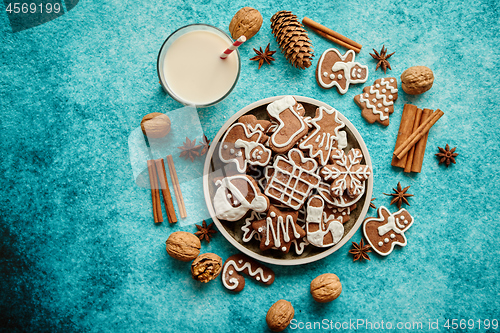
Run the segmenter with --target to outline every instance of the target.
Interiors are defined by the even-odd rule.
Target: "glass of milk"
[[[223,30],[204,24],[191,24],[183,27],[175,31],[166,39],[159,52],[157,63],[158,76],[164,89],[172,98],[185,105],[190,105],[198,107],[205,107],[213,105],[224,99],[232,90],[236,84],[240,71],[240,58],[238,50],[233,51],[225,60],[220,58],[221,54],[234,42]]]

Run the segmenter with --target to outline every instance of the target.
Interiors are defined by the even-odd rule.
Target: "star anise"
[[[202,148],[200,152],[200,155],[204,155],[208,150],[210,147],[210,140],[205,136],[207,135],[203,135],[203,141],[201,143]]]
[[[406,186],[403,190],[400,182],[398,182],[397,189],[393,188],[394,193],[389,194],[383,193],[384,195],[393,196],[393,199],[392,199],[390,204],[393,205],[392,204],[396,203],[398,207],[398,209],[400,209],[403,202],[408,205],[410,205],[407,198],[413,196],[412,194],[406,193],[410,186]]]
[[[270,65],[271,61],[275,61],[275,59],[271,56],[277,51],[271,51],[269,50],[270,44],[268,44],[264,52],[260,46],[259,50],[255,49],[254,47],[253,51],[258,55],[253,57],[249,60],[255,61],[259,61],[259,65],[258,69],[262,68],[261,67],[264,63],[265,62]]]
[[[376,201],[376,198],[372,198],[370,202],[370,208],[376,209],[377,208],[373,202],[375,199]]]
[[[187,160],[187,159],[191,159],[192,162],[194,162],[195,157],[200,156],[200,154],[199,150],[201,147],[201,145],[196,145],[196,140],[195,138],[192,142],[187,136],[186,138],[186,142],[183,143],[183,146],[179,147],[177,147],[183,151],[180,153],[180,157],[182,157]]]
[[[349,253],[353,254],[353,261],[362,260],[360,259],[370,260],[370,259],[367,253],[371,252],[371,246],[369,245],[364,245],[363,239],[362,238],[359,244],[352,242],[352,245],[353,249],[349,250]]]
[[[391,53],[392,54],[387,55],[387,50],[384,45],[379,53],[374,49],[372,50],[376,53],[374,54],[369,53],[374,59],[378,61],[377,65],[376,66],[376,71],[380,66],[384,71],[385,74],[387,69],[387,68],[391,70],[392,70],[388,60],[395,52]]]
[[[445,162],[446,166],[448,167],[451,163],[456,164],[455,157],[458,156],[458,153],[455,153],[456,147],[450,150],[450,148],[448,144],[447,143],[445,149],[438,147],[440,151],[440,153],[434,154],[440,158],[439,164]]]
[[[213,222],[207,226],[205,219],[204,221],[203,219],[202,226],[198,225],[195,225],[199,231],[195,232],[195,235],[197,235],[201,241],[204,239],[208,242],[210,242],[211,236],[212,238],[211,234],[216,233],[216,230],[211,229],[214,223]]]

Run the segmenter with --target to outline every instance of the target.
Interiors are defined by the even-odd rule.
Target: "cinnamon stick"
[[[395,155],[400,159],[404,157],[408,152],[430,129],[440,118],[444,114],[441,110],[437,109],[436,112],[431,115],[425,122],[421,124],[413,134],[409,137],[394,151],[394,155]]]
[[[167,159],[167,163],[168,165],[171,178],[174,189],[174,191],[179,208],[181,218],[186,218],[187,214],[180,186],[172,156],[168,154]]]
[[[176,223],[177,220],[174,207],[170,193],[165,167],[163,159],[155,159],[156,168],[158,173],[159,179],[159,183],[167,216],[170,223]]]
[[[147,162],[149,178],[150,182],[152,202],[153,210],[154,222],[157,223],[163,222],[163,218],[161,208],[160,196],[158,187],[158,183],[156,167],[154,161],[155,160],[148,160]]]
[[[417,173],[421,172],[421,170],[425,153],[425,151],[428,135],[428,131],[419,141],[415,146],[414,157],[411,170],[413,172],[417,172]],[[433,112],[433,110],[428,109],[424,109],[422,113],[422,115],[420,123],[424,122],[430,117]]]
[[[412,147],[408,153],[406,163],[406,165],[403,172],[407,173],[411,172],[411,169],[414,158],[414,153],[415,147],[416,146]],[[418,108],[416,113],[412,130],[412,133],[416,131],[416,130],[420,124],[422,113],[422,109]]]
[[[354,46],[336,38],[325,33],[320,30],[310,27],[314,32],[318,34],[324,38],[329,40],[348,49],[350,49],[358,53],[362,50],[361,49]]]
[[[302,21],[303,24],[313,29],[318,30],[334,38],[354,47],[360,50],[362,47],[362,45],[336,32],[310,19],[310,18],[305,17]],[[340,45],[345,46],[345,45],[340,44]]]
[[[395,147],[395,150],[399,148],[402,143],[411,135],[414,123],[415,116],[418,108],[416,106],[409,104],[405,104],[402,115]],[[394,155],[392,159],[391,165],[396,167],[405,168],[406,164],[406,156],[402,159],[397,159]]]

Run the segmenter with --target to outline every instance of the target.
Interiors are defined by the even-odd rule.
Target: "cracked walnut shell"
[[[231,21],[229,25],[229,30],[233,39],[237,39],[243,35],[245,36],[247,40],[253,37],[260,29],[263,22],[263,18],[259,11],[253,8],[249,7],[243,7],[235,14]]]
[[[317,277],[311,282],[310,289],[311,294],[314,300],[321,303],[325,303],[330,302],[338,298],[342,290],[342,286],[339,279],[337,275],[329,273],[321,275]]]
[[[431,89],[434,80],[434,76],[432,70],[425,66],[415,66],[407,69],[401,74],[401,78],[402,86],[403,90],[408,94],[412,95],[416,95],[421,94]]]
[[[150,138],[161,138],[166,136],[170,131],[171,127],[171,123],[169,117],[165,114],[156,112],[145,115],[142,119],[140,123],[143,134]]]
[[[200,251],[201,245],[199,238],[193,234],[188,232],[181,231],[177,231],[170,235],[166,242],[166,251],[172,258],[187,262],[193,260],[198,256]]]
[[[222,259],[217,255],[213,253],[204,253],[196,258],[191,265],[191,271],[193,279],[201,282],[206,283],[216,278],[220,273],[222,269]]]
[[[268,311],[266,317],[266,321],[268,326],[272,331],[277,332],[283,331],[290,323],[294,316],[294,309],[291,303],[285,300],[281,299],[272,305]]]

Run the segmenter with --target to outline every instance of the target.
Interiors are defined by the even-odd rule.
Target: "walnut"
[[[432,70],[427,67],[423,66],[415,66],[407,69],[401,74],[402,87],[404,91],[408,94],[415,95],[421,94],[429,90],[433,86],[434,76]]]
[[[339,279],[337,275],[329,273],[321,275],[317,277],[311,282],[310,289],[311,294],[314,299],[318,302],[323,303],[330,302],[336,299],[340,295],[342,290],[342,286]]]
[[[290,323],[294,316],[294,309],[291,303],[285,300],[281,299],[272,305],[268,311],[266,317],[266,321],[268,326],[272,331],[279,332],[284,330]]]
[[[204,253],[196,258],[191,265],[191,272],[194,279],[201,282],[206,283],[216,278],[220,273],[222,269],[222,259],[218,255],[211,253]]]
[[[177,231],[170,235],[166,242],[166,249],[168,254],[173,258],[183,261],[187,262],[192,260],[196,258],[199,254],[201,246],[200,239],[193,234],[188,232],[181,231]]]
[[[170,131],[171,127],[171,123],[169,118],[166,114],[155,112],[146,115],[142,119],[141,124],[141,128],[144,134],[150,138],[161,138],[167,135]]]
[[[263,20],[262,16],[259,11],[253,8],[249,7],[243,7],[235,14],[231,21],[229,25],[229,30],[233,39],[237,39],[244,34],[248,41],[252,37],[260,30]]]

